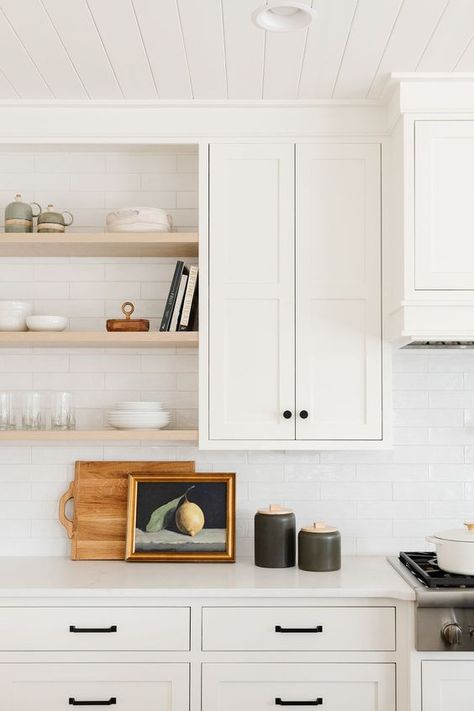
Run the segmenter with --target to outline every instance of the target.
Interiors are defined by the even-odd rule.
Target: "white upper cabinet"
[[[415,128],[415,290],[474,290],[474,206],[473,197],[474,175],[474,121],[440,120],[436,121],[416,121]]]
[[[252,440],[295,439],[295,418],[285,419],[282,413],[294,410],[294,145],[252,145],[213,145],[210,152],[209,277],[209,431],[211,439]]]
[[[380,439],[382,399],[380,171],[380,147],[376,145],[317,144],[297,146],[296,279],[296,384],[297,438],[313,440],[352,439]]]
[[[319,144],[218,144],[210,147],[208,266],[207,281],[209,323],[206,362],[202,363],[208,407],[201,409],[201,446],[213,448],[337,448],[372,445],[382,439],[381,240],[380,211],[380,145],[323,143]]]

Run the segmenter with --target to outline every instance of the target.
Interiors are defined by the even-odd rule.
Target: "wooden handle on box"
[[[61,497],[59,503],[59,520],[61,524],[65,527],[68,537],[72,539],[73,533],[73,522],[66,515],[66,506],[68,502],[74,498],[74,482],[71,482],[67,490]]]

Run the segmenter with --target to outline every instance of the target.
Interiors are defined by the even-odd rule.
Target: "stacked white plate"
[[[168,425],[170,421],[170,413],[163,410],[161,402],[119,402],[114,405],[112,410],[108,411],[107,416],[108,424],[114,428],[121,429],[160,429]]]

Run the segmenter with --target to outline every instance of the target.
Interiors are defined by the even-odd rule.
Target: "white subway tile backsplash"
[[[358,464],[356,468],[358,480],[375,482],[380,481],[423,481],[428,479],[429,475],[429,464],[412,464],[408,465],[400,464],[389,464]]]
[[[125,207],[146,206],[158,207],[168,210],[172,208],[176,208],[177,198],[177,192],[174,187],[173,189],[144,190],[124,191],[110,190],[105,192],[104,197],[104,204],[108,211],[114,210]],[[173,223],[180,226],[180,221]]]
[[[428,503],[417,501],[365,501],[357,503],[357,510],[358,518],[374,519],[383,518],[394,520],[401,518],[412,519],[416,519],[424,517],[428,517]]]
[[[306,464],[298,461],[293,463],[285,463],[284,466],[285,479],[289,482],[317,481],[322,482],[332,482],[351,481],[355,479],[356,475],[356,467],[353,465],[340,465],[340,466],[316,464]]]
[[[424,463],[460,463],[464,461],[464,448],[461,446],[446,446],[431,445],[427,446],[400,446],[393,449],[393,459],[395,463],[411,464]]]
[[[457,500],[464,497],[464,484],[460,483],[438,483],[430,482],[422,483],[400,482],[393,483],[393,496],[394,500],[412,501],[451,500]]]
[[[434,481],[474,481],[474,466],[470,464],[431,464],[429,467],[429,478]]]
[[[91,173],[75,174],[71,176],[70,187],[71,191],[95,191],[99,192],[110,191],[134,191],[140,189],[140,175],[136,173],[117,172],[115,173]]]
[[[359,501],[376,500],[388,500],[392,498],[392,484],[388,482],[379,483],[371,482],[357,482],[353,483],[325,483],[321,484],[321,498],[324,500],[355,500]]]
[[[464,386],[463,373],[410,373],[393,373],[393,386],[395,390],[443,390],[462,390]]]
[[[403,409],[427,408],[430,404],[428,392],[418,391],[409,391],[397,390],[392,393],[392,398],[394,411],[396,412]]]
[[[462,427],[464,423],[464,416],[462,409],[423,409],[404,409],[400,410],[394,409],[393,420],[395,426],[415,428],[438,427]]]

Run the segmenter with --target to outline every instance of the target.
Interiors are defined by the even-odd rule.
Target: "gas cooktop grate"
[[[400,552],[399,557],[400,561],[414,574],[417,579],[429,588],[474,588],[474,576],[467,576],[448,573],[440,569],[437,564],[436,554],[429,552]]]

